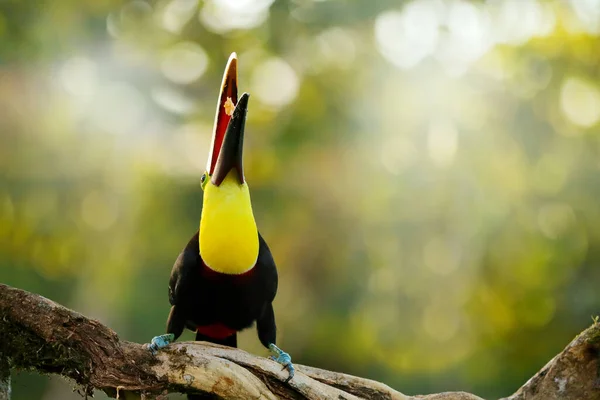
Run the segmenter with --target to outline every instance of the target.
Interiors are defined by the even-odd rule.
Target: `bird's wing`
[[[257,261],[257,268],[259,268],[264,284],[265,301],[270,304],[274,299],[278,288],[278,276],[276,266],[273,257],[269,248],[265,241],[259,233],[259,255]]]
[[[178,305],[185,297],[189,284],[193,281],[192,274],[199,264],[200,258],[198,249],[199,245],[197,232],[179,255],[174,264],[172,270],[169,283],[169,300],[171,305]]]

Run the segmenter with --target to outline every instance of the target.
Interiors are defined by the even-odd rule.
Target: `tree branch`
[[[283,383],[287,376],[280,365],[268,359],[255,356],[241,350],[200,342],[183,342],[174,344],[152,356],[144,345],[120,340],[115,332],[95,320],[91,320],[41,296],[0,284],[0,377],[3,370],[1,366],[9,364],[10,368],[35,370],[41,373],[54,373],[73,380],[82,387],[82,394],[91,394],[96,388],[116,397],[132,391],[151,396],[168,392],[199,393],[218,398],[237,399],[377,399],[396,400],[415,399],[438,400],[482,400],[477,396],[462,392],[444,393],[413,397],[404,395],[379,382],[310,367],[298,365],[296,376],[289,384]],[[596,385],[600,344],[600,324],[596,323],[577,338],[513,396],[505,400],[552,399],[597,399],[600,393]],[[0,380],[0,400],[2,395]]]
[[[3,353],[0,353],[0,400],[10,400],[11,394],[11,385],[10,368],[7,359],[1,355]]]
[[[596,318],[594,324],[580,334],[559,354],[551,360],[533,377],[522,386],[515,394],[502,400],[545,400],[556,399],[575,400],[600,399],[600,323]]]

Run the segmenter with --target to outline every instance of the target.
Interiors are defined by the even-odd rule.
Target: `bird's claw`
[[[165,347],[171,343],[174,339],[174,334],[163,334],[165,335],[161,335],[153,337],[151,341],[147,346],[147,347],[152,354],[155,355],[158,350]]]
[[[282,365],[282,370],[287,369],[289,374],[289,375],[285,382],[289,382],[293,378],[295,373],[295,369],[292,363],[290,355],[279,348],[274,344],[269,344],[269,350],[277,356],[269,356],[270,359],[277,362]]]

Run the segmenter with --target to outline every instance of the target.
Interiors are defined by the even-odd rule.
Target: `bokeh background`
[[[123,339],[144,342],[163,331],[168,310],[167,283],[173,261],[198,226],[202,199],[199,181],[206,162],[219,84],[229,53],[238,51],[240,90],[251,92],[245,161],[256,217],[280,268],[280,289],[275,304],[281,345],[297,362],[380,380],[407,394],[466,389],[488,399],[511,394],[593,320],[600,307],[600,0],[545,1],[529,0],[496,1],[424,0],[407,1],[139,0],[3,0],[0,5],[0,281],[46,296],[110,325]],[[14,399],[77,399],[71,384],[57,378],[20,372],[14,379]],[[265,356],[253,328],[241,335],[241,348]]]

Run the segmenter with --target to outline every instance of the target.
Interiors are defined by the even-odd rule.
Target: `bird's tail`
[[[237,348],[237,335],[236,333],[224,339],[217,339],[209,337],[197,332],[195,341],[204,341],[208,342],[227,346]],[[192,395],[188,395],[188,400],[207,400],[213,397],[207,397],[204,395]]]

